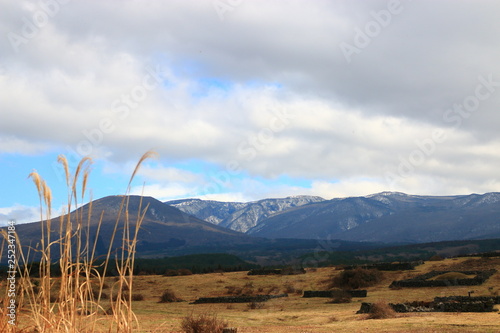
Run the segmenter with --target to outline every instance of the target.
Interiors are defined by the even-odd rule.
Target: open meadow
[[[426,263],[417,267],[414,271],[384,272],[384,278],[378,285],[367,288],[369,295],[365,298],[354,298],[350,304],[328,304],[328,298],[302,298],[302,291],[307,290],[321,290],[326,288],[332,276],[341,272],[333,268],[308,269],[306,274],[283,276],[276,275],[260,276],[248,276],[246,272],[220,273],[172,277],[154,276],[137,277],[135,288],[137,293],[142,293],[146,299],[133,305],[140,320],[142,331],[152,331],[160,325],[165,328],[163,332],[179,332],[180,322],[187,314],[212,313],[227,321],[231,327],[237,327],[239,332],[429,332],[500,332],[500,318],[498,312],[486,313],[425,313],[399,314],[398,318],[367,320],[366,315],[356,314],[360,307],[361,302],[374,302],[381,301],[392,303],[411,301],[432,301],[435,296],[467,295],[472,289],[475,296],[492,294],[500,291],[500,276],[498,272],[481,286],[474,286],[390,289],[390,282],[434,270],[445,270],[450,266],[469,259],[463,258]],[[232,304],[188,304],[200,297],[228,295],[227,290],[233,286],[247,288],[247,293],[288,292],[289,297],[272,299],[264,303],[262,308],[251,309],[248,303]],[[185,302],[157,303],[161,292],[166,289],[170,289]],[[495,268],[500,269],[499,260],[495,260]]]

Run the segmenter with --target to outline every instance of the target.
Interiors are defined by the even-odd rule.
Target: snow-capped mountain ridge
[[[208,200],[194,199],[187,199],[164,202],[189,214],[209,222],[237,231],[245,232],[254,227],[262,220],[275,214],[291,208],[326,200],[317,196],[298,195],[281,198],[264,199],[245,203],[239,202],[221,202]]]

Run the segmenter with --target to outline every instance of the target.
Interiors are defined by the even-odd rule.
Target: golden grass
[[[481,286],[466,287],[406,288],[399,290],[392,290],[388,287],[392,281],[407,276],[413,276],[434,270],[433,263],[426,263],[412,272],[386,272],[384,280],[376,286],[368,288],[368,298],[354,298],[351,304],[328,304],[329,298],[303,298],[297,294],[291,294],[286,298],[273,299],[267,302],[263,308],[249,309],[248,304],[188,304],[200,297],[220,296],[227,295],[225,286],[243,287],[251,282],[255,294],[259,288],[265,289],[278,285],[281,293],[288,283],[304,290],[323,289],[331,275],[340,273],[333,268],[318,268],[315,272],[309,271],[305,275],[287,276],[247,276],[246,272],[216,273],[199,275],[167,277],[163,276],[141,276],[135,278],[135,286],[145,297],[144,301],[136,303],[135,310],[144,332],[154,331],[160,325],[165,328],[164,332],[181,332],[180,326],[183,318],[189,314],[217,313],[218,317],[228,322],[230,327],[238,327],[238,332],[284,332],[288,333],[303,332],[496,332],[500,330],[499,313],[423,313],[402,314],[398,318],[366,320],[367,315],[356,315],[362,302],[379,302],[392,303],[423,300],[431,301],[435,296],[466,295],[471,290],[475,290],[475,296],[491,294],[489,288],[497,286],[500,279],[498,272]],[[162,292],[167,289],[175,291],[176,295],[187,302],[157,304]],[[443,262],[449,266],[458,261],[448,259]]]
[[[71,178],[67,161],[64,156],[59,156],[58,161],[64,167],[68,192],[67,211],[61,215],[58,228],[52,228],[52,196],[50,188],[37,172],[33,171],[29,176],[33,181],[37,190],[40,202],[41,237],[39,246],[31,247],[24,254],[21,241],[16,234],[18,274],[16,281],[17,325],[9,325],[4,305],[0,310],[0,328],[2,332],[19,332],[23,331],[46,332],[95,332],[100,331],[115,332],[131,332],[139,329],[139,323],[132,309],[133,271],[138,232],[147,209],[139,209],[139,215],[133,220],[128,213],[128,195],[124,196],[114,229],[103,271],[105,272],[112,259],[116,259],[116,268],[119,274],[118,278],[112,284],[110,301],[104,301],[103,293],[106,277],[97,270],[95,253],[102,217],[98,225],[94,243],[90,241],[91,202],[88,216],[83,216],[83,210],[77,210],[79,203],[85,200],[86,188],[92,161],[89,157],[82,158]],[[142,156],[131,177],[126,192],[128,194],[132,180],[143,161],[154,154],[149,152]],[[112,246],[115,236],[121,237],[121,246],[115,258],[112,257]],[[34,281],[31,269],[33,260],[39,262],[39,278]],[[55,264],[59,265],[61,272],[61,278],[51,277],[51,266]],[[52,250],[56,245],[59,249],[59,254],[55,257]],[[5,289],[3,301],[6,305],[9,300]],[[2,230],[4,239],[8,238],[6,231]],[[58,231],[56,239],[52,239],[52,235]],[[111,318],[102,316],[106,312]],[[75,214],[68,214],[75,209]],[[127,293],[123,292],[126,287]]]

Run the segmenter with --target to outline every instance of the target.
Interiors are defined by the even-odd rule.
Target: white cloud
[[[285,175],[313,180],[312,194],[326,196],[366,194],[388,189],[387,172],[399,175],[401,160],[409,159],[422,140],[428,139],[436,129],[446,130],[448,137],[408,175],[393,182],[394,190],[428,193],[499,190],[496,180],[496,166],[500,162],[497,106],[500,99],[500,47],[496,41],[500,28],[496,15],[500,5],[492,0],[477,4],[465,1],[439,3],[427,1],[401,3],[404,8],[348,65],[339,47],[340,42],[354,43],[356,27],[363,29],[373,18],[371,12],[387,9],[386,1],[354,2],[313,2],[250,1],[236,7],[222,21],[210,2],[176,1],[143,3],[126,1],[118,4],[111,2],[71,2],[61,8],[38,33],[15,51],[7,38],[0,40],[0,48],[4,51],[0,73],[0,133],[0,153],[32,154],[61,148],[84,152],[106,160],[111,165],[127,165],[150,148],[159,151],[163,163],[196,159],[225,167],[228,162],[235,161],[248,175],[271,178]],[[162,166],[142,169],[141,175],[153,182],[146,192],[160,198],[172,198],[199,192],[211,181],[209,176]],[[444,119],[445,111],[475,93],[480,77],[492,77],[489,95],[470,116],[462,117],[458,129],[452,130],[453,123]],[[2,3],[0,13],[0,34],[22,33],[24,18],[29,18],[41,7],[13,2]],[[262,183],[251,188],[248,196],[244,181],[233,180],[230,188],[221,190],[227,197],[245,198],[283,193]],[[144,91],[144,83],[159,67],[162,84]]]
[[[5,226],[10,220],[14,220],[18,223],[23,223],[39,221],[40,219],[40,209],[37,207],[31,207],[20,205],[16,205],[11,207],[0,207],[0,226]]]
[[[46,144],[41,144],[33,141],[21,139],[14,136],[0,136],[0,153],[19,153],[23,154],[28,155],[39,153],[45,151],[50,147]]]
[[[180,183],[171,183],[166,185],[162,184],[153,184],[141,186],[133,186],[129,194],[134,195],[139,195],[150,196],[157,199],[161,201],[165,201],[178,198],[183,198],[190,197],[193,192],[193,188]]]
[[[170,182],[178,182],[185,183],[198,182],[202,180],[201,176],[191,172],[182,169],[171,167],[165,167],[161,166],[155,167],[146,166],[139,169],[139,175],[146,177],[149,180],[155,181]]]

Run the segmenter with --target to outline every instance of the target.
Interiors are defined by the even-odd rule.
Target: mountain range
[[[285,211],[291,208],[297,207],[312,203],[324,201],[326,199],[316,196],[307,196],[294,196],[283,198],[271,199],[267,199],[251,202],[221,202],[208,200],[194,199],[187,199],[170,201],[164,202],[167,204],[177,208],[188,214],[193,215],[201,219],[236,231],[245,232],[254,227],[262,221],[274,214]]]
[[[71,212],[70,218],[73,222],[79,217],[84,219],[83,234],[88,235],[91,242],[97,241],[96,251],[98,255],[107,253],[119,211],[125,197],[128,202],[128,209],[133,231],[135,223],[134,217],[144,214],[144,220],[138,234],[137,255],[141,257],[154,257],[201,253],[232,253],[254,262],[272,264],[292,260],[303,254],[325,251],[347,251],[378,248],[390,245],[438,242],[452,240],[472,240],[500,238],[500,193],[493,193],[450,196],[422,196],[393,192],[383,192],[374,195],[326,200],[319,197],[303,196],[261,200],[247,203],[222,202],[193,199],[178,200],[165,203],[151,197],[131,196],[111,196],[98,199]],[[22,245],[37,248],[41,235],[41,221],[15,226]],[[51,219],[52,227],[51,239],[55,240],[59,233],[59,218]],[[121,247],[122,213],[117,238],[111,245],[116,249]]]
[[[500,238],[500,193],[493,193],[450,196],[426,196],[412,195],[396,192],[383,192],[372,195],[325,200],[319,197],[290,197],[283,199],[267,199],[250,203],[238,203],[205,201],[197,199],[191,199],[174,202],[167,202],[187,213],[228,228],[241,231],[253,236],[275,238],[336,239],[354,241],[418,243],[451,240]]]

